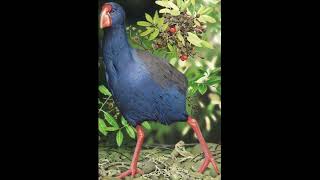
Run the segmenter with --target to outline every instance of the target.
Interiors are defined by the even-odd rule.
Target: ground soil
[[[198,144],[185,144],[182,140],[175,145],[145,145],[141,153],[138,168],[142,170],[145,173],[143,175],[137,174],[134,178],[130,177],[124,179],[143,180],[141,179],[154,180],[160,179],[167,180],[176,180],[180,179],[187,180],[199,179],[208,180],[220,180],[222,175],[217,175],[211,164],[203,174],[198,173],[197,171],[204,159],[203,155]],[[128,170],[131,160],[134,148],[134,146],[129,146],[118,148],[102,146],[99,149],[99,180],[111,180],[121,172]],[[209,147],[214,156],[220,170],[221,170],[221,146],[217,144],[209,143]]]

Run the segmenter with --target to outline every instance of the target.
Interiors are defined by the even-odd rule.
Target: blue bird
[[[209,149],[200,131],[197,121],[187,114],[186,109],[186,102],[187,80],[185,76],[165,60],[160,58],[155,57],[144,51],[132,48],[127,39],[125,23],[125,12],[119,4],[112,2],[103,4],[100,16],[100,28],[104,30],[103,47],[103,56],[106,72],[106,85],[113,95],[114,100],[121,113],[129,123],[137,129],[137,142],[131,165],[129,170],[119,175],[118,178],[123,178],[129,175],[134,176],[138,173],[144,173],[137,168],[137,164],[144,139],[144,133],[141,124],[144,121],[156,121],[168,125],[175,122],[182,121],[186,122],[191,126],[198,138],[203,152],[204,152],[205,159],[198,172],[203,173],[210,163],[213,167],[219,175],[219,170]]]

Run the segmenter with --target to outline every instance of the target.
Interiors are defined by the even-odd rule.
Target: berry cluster
[[[195,46],[189,42],[188,42],[187,38],[188,36],[188,32],[192,32],[196,34],[197,36],[201,38],[203,33],[205,32],[205,28],[204,23],[198,22],[200,23],[195,24],[196,18],[191,16],[186,13],[188,12],[182,12],[181,14],[177,16],[173,16],[170,14],[165,14],[163,15],[164,19],[164,22],[169,24],[167,31],[161,32],[158,37],[154,40],[153,45],[154,49],[162,48],[167,46],[167,44],[174,45],[177,47],[177,52],[181,60],[184,61],[188,59],[188,57],[193,56],[196,54],[195,50]]]

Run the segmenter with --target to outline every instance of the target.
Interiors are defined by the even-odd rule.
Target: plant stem
[[[102,105],[99,110],[98,113],[102,112],[100,111],[104,112],[102,109],[107,102],[110,98],[112,96],[109,96]]]

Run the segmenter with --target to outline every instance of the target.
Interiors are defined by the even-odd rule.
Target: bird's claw
[[[212,164],[214,168],[216,173],[219,175],[220,173],[217,165],[215,161],[212,156],[208,155],[210,156],[206,156],[204,161],[202,165],[200,167],[198,171],[198,172],[203,173],[209,165],[210,163]]]
[[[117,178],[121,179],[131,174],[132,178],[133,177],[137,174],[139,174],[137,173],[143,174],[143,171],[139,170],[141,169],[134,168],[130,168],[130,169],[120,174]]]

